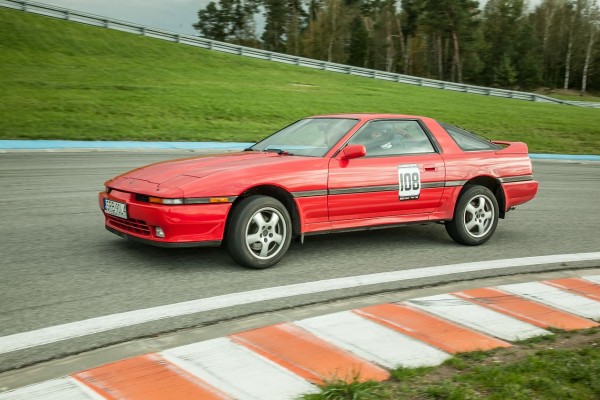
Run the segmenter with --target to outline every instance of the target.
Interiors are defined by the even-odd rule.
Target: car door
[[[352,137],[348,143],[365,145],[366,156],[347,160],[343,159],[341,153],[330,159],[328,185],[328,208],[330,221],[334,221],[422,214],[427,220],[427,214],[432,213],[439,205],[444,187],[445,173],[444,162],[429,134],[418,120],[376,120],[367,124]]]

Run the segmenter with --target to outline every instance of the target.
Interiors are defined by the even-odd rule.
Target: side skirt
[[[335,233],[355,232],[360,231],[366,231],[383,229],[394,228],[413,225],[427,225],[433,223],[442,223],[448,220],[433,220],[419,221],[400,223],[387,224],[383,224],[367,226],[360,227],[346,228],[330,229],[310,232],[306,232],[301,235],[302,239],[306,236],[312,236],[324,234]]]

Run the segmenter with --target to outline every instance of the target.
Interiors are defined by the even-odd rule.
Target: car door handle
[[[434,165],[425,165],[424,167],[424,171],[436,171],[437,169],[438,168]]]

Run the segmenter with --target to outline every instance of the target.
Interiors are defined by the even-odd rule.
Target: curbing
[[[380,304],[270,325],[116,361],[58,378],[0,393],[0,400],[39,398],[50,399],[106,399],[119,398],[152,400],[164,398],[179,399],[292,399],[307,393],[318,392],[317,385],[331,379],[351,381],[356,378],[382,381],[389,378],[389,369],[399,366],[411,368],[438,365],[456,353],[512,346],[510,342],[538,336],[553,335],[548,329],[577,330],[600,326],[595,320],[600,319],[600,274],[570,277],[466,290],[390,303]],[[567,307],[569,303],[579,305],[573,308]]]

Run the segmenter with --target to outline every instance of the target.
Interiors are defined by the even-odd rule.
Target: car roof
[[[420,116],[400,114],[393,114],[371,113],[350,113],[348,114],[334,114],[318,115],[307,117],[308,118],[344,118],[365,120],[382,119],[418,119],[425,118],[427,117]]]

